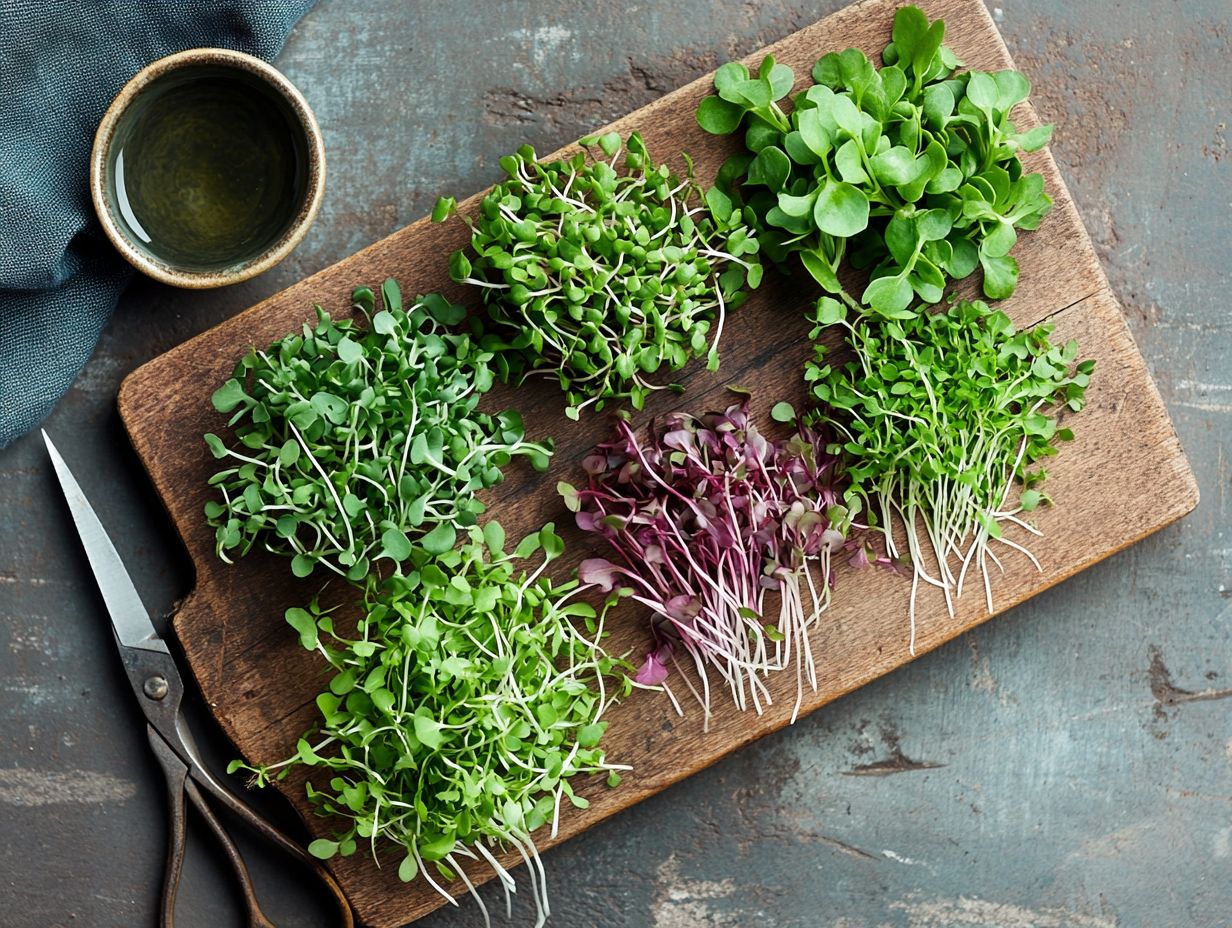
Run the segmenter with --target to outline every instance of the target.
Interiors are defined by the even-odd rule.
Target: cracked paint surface
[[[1232,588],[1232,317],[1226,299],[1232,166],[1227,139],[1232,48],[1227,1],[997,0],[989,5],[1046,118],[1058,123],[1053,150],[1200,479],[1203,505],[1184,521],[546,855],[556,925],[581,928],[986,928],[1224,928],[1232,907]],[[613,3],[507,0],[459,6],[414,0],[324,1],[301,23],[279,63],[312,101],[329,146],[330,184],[322,214],[299,250],[267,276],[226,290],[189,294],[139,282],[127,293],[91,364],[47,425],[69,460],[93,462],[80,473],[152,610],[161,615],[193,580],[125,438],[113,406],[119,379],[142,362],[424,214],[439,193],[468,194],[498,178],[497,158],[526,141],[546,152],[738,56],[813,22],[842,3],[789,0]],[[165,830],[162,786],[38,440],[27,439],[0,453],[0,836],[0,923],[7,928],[154,923]],[[183,928],[241,924],[228,873],[201,833],[194,834],[177,922]],[[327,910],[280,857],[256,853],[252,869],[278,924],[324,927]],[[423,920],[430,928],[471,928],[478,914],[466,905]],[[230,752],[213,739],[205,748],[224,764]]]

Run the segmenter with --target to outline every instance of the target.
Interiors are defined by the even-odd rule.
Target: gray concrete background
[[[993,11],[1019,65],[1034,80],[1036,107],[1058,125],[1054,150],[1202,484],[1203,504],[1191,517],[986,626],[651,800],[547,856],[557,926],[695,926],[1215,928],[1232,922],[1232,698],[1232,534],[1227,503],[1232,412],[1232,320],[1226,295],[1232,188],[1227,138],[1232,80],[1229,2],[1002,1]],[[324,0],[298,27],[279,63],[312,101],[326,134],[331,168],[324,210],[303,246],[282,266],[248,285],[197,295],[139,282],[128,291],[93,360],[48,424],[111,529],[152,610],[164,611],[191,586],[191,574],[125,438],[113,406],[120,378],[143,361],[422,215],[439,192],[468,193],[497,179],[497,157],[527,140],[548,151],[742,53],[781,37],[839,7],[839,2],[491,2],[471,4]],[[31,437],[0,453],[0,925],[8,927],[153,925],[166,827],[162,788],[112,648],[104,614],[60,505],[40,443]],[[195,834],[177,923],[183,928],[240,924],[227,877],[207,836]],[[280,859],[255,853],[254,869],[280,925],[329,924]],[[424,920],[435,928],[480,924],[468,905]]]

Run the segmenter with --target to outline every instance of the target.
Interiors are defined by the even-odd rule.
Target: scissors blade
[[[146,610],[113,544],[77,482],[47,433],[42,431],[45,443],[96,580],[109,613],[116,636],[122,645],[149,650],[164,650],[165,646],[157,634]]]

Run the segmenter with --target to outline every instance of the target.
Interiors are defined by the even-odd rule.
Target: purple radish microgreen
[[[700,691],[684,676],[709,721],[712,674],[728,688],[737,707],[762,712],[771,701],[765,675],[793,665],[798,682],[794,717],[802,704],[805,682],[815,690],[818,678],[807,632],[830,602],[832,553],[841,549],[852,517],[841,503],[836,460],[814,429],[802,428],[780,442],[765,438],[750,419],[745,402],[699,417],[675,412],[643,439],[626,420],[618,422],[615,436],[582,461],[589,480],[581,489],[562,483],[558,488],[581,529],[606,541],[610,557],[584,560],[577,573],[582,584],[607,592],[618,590],[646,609],[656,641],[634,680],[647,685],[663,684],[682,650],[699,675]],[[780,592],[781,607],[775,621],[765,621],[765,597],[770,590]],[[775,409],[779,419],[789,412],[781,405]]]

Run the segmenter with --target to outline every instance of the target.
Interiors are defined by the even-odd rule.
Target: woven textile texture
[[[312,0],[210,0],[195,3],[173,0],[0,0],[0,448],[36,426],[56,404],[85,364],[133,271],[108,243],[93,214],[88,187],[88,160],[95,128],[116,92],[142,67],[167,54],[194,47],[226,47],[269,59],[279,52],[296,21],[312,6]]]

